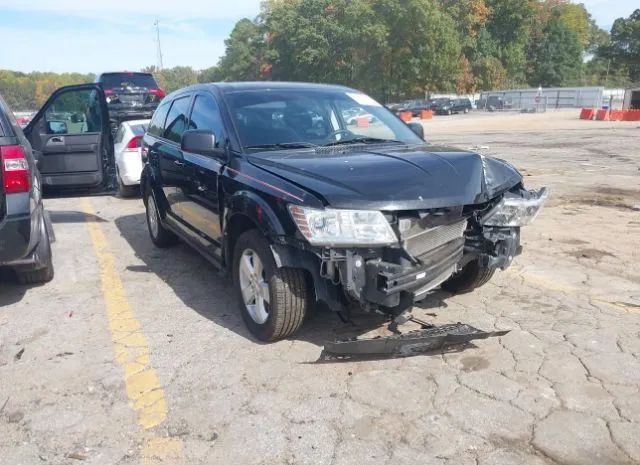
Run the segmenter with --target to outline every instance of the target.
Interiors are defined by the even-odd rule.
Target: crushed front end
[[[485,203],[447,208],[385,212],[337,210],[317,210],[290,205],[290,212],[301,234],[312,246],[306,248],[306,267],[311,273],[318,300],[324,300],[333,310],[346,311],[356,305],[365,310],[397,315],[411,307],[415,301],[423,300],[429,291],[452,279],[472,264],[484,270],[506,269],[520,252],[520,227],[529,223],[535,218],[547,197],[547,190],[529,191],[519,185]]]

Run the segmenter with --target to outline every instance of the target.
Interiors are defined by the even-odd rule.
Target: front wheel
[[[256,230],[251,230],[242,234],[238,239],[234,250],[233,269],[233,278],[242,313],[243,320],[252,334],[261,341],[273,341],[287,337],[295,333],[302,325],[308,306],[308,291],[304,271],[294,268],[277,268],[268,241]]]
[[[482,267],[476,259],[475,261],[470,262],[459,271],[455,273],[441,285],[441,289],[454,293],[467,293],[486,284],[493,276],[496,270],[495,268],[490,268]]]

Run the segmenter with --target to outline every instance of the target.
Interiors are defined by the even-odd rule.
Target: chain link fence
[[[543,112],[549,110],[565,108],[599,108],[605,103],[603,97],[604,87],[582,87],[580,88],[558,88],[536,89],[522,89],[486,92],[482,92],[477,103],[477,108],[481,110],[496,111]]]

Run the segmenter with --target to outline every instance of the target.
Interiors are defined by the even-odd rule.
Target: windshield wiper
[[[302,148],[314,148],[319,146],[313,143],[305,142],[283,142],[285,143],[261,144],[253,145],[243,147],[246,149],[276,149],[287,148],[291,149]]]
[[[391,139],[387,139],[370,137],[366,137],[356,137],[348,139],[334,141],[323,145],[324,146],[331,146],[348,144],[355,143],[361,143],[365,144],[372,143],[390,143],[405,144],[405,142],[397,140]]]

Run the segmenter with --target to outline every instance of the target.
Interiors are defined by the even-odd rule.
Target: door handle
[[[178,166],[184,166],[184,162],[183,162],[179,160],[174,160],[174,162],[173,163]]]
[[[50,138],[47,143],[49,145],[63,145],[64,143],[64,137],[60,136],[56,136]]]

